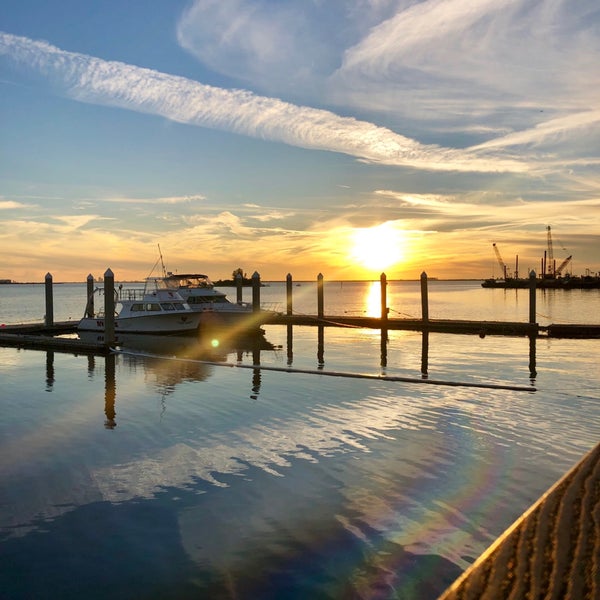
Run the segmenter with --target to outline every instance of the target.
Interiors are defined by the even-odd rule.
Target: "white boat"
[[[201,315],[191,309],[189,305],[177,291],[167,286],[163,277],[151,277],[146,279],[144,288],[122,289],[115,290],[115,332],[157,334],[177,334],[192,333],[198,330],[200,323]],[[99,310],[90,314],[93,303],[88,300],[84,317],[80,321],[77,328],[81,331],[103,332],[105,327],[104,300],[102,295],[99,304]],[[104,294],[101,288],[95,290],[94,296]]]
[[[251,303],[245,302],[231,302],[224,293],[216,289],[213,283],[207,275],[196,273],[190,273],[176,274],[168,272],[162,279],[167,289],[180,294],[189,305],[192,310],[202,315],[201,323],[218,325],[231,324],[237,324],[250,329],[261,325],[272,311],[261,310],[255,312]]]

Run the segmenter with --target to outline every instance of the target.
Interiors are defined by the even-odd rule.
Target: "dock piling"
[[[94,278],[90,273],[87,277],[87,294],[86,313],[86,317],[93,318],[95,314],[94,303]]]
[[[534,270],[532,270],[529,275],[529,325],[536,325],[536,274]]]
[[[104,343],[106,347],[113,345],[115,341],[115,305],[114,282],[114,275],[111,269],[108,268],[104,275],[104,313],[105,311],[104,320]]]
[[[252,276],[252,308],[254,313],[260,312],[260,277],[259,273],[255,271]]]
[[[324,305],[323,282],[323,274],[319,273],[317,277],[317,314],[319,319],[324,319]]]
[[[387,278],[385,273],[381,273],[380,277],[381,303],[381,311],[382,329],[387,322],[388,314],[389,310],[387,306]]]
[[[236,292],[236,300],[237,304],[241,304],[243,300],[243,278],[242,274],[238,271],[235,276]]]
[[[53,280],[52,275],[48,272],[45,277],[45,306],[46,310],[45,317],[45,323],[46,327],[51,327],[54,325],[53,310]]]
[[[425,271],[420,275],[421,291],[422,318],[424,325],[428,324],[429,320],[428,299],[428,277]]]
[[[292,276],[289,272],[286,277],[286,297],[287,315],[290,316],[292,315]]]

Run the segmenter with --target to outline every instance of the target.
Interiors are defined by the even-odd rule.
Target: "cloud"
[[[161,116],[181,123],[230,131],[249,136],[306,148],[349,154],[363,160],[387,165],[410,166],[431,170],[476,171],[524,171],[526,166],[513,159],[490,157],[481,158],[467,151],[422,144],[414,140],[368,122],[337,115],[329,111],[291,104],[277,99],[258,96],[244,90],[227,90],[206,85],[184,78],[126,64],[63,51],[47,43],[8,34],[0,33],[0,53],[16,64],[44,77],[69,97],[84,102],[118,107]]]
[[[10,200],[4,200],[0,199],[0,210],[21,209],[26,209],[31,208],[33,206]]]
[[[600,81],[600,39],[597,34],[600,18],[596,0],[582,0],[576,3],[566,0],[427,0],[349,0],[343,3],[257,0],[250,5],[240,0],[195,0],[178,22],[178,42],[209,68],[269,93],[337,106],[387,114],[386,122],[403,123],[408,119],[413,132],[459,132],[463,140],[488,140],[500,132],[527,131],[548,120],[578,113],[586,114],[596,106]],[[268,46],[274,41],[280,50],[279,55]]]
[[[152,198],[133,198],[129,197],[113,198],[107,198],[105,201],[114,203],[125,204],[168,205],[183,204],[192,204],[196,202],[203,201],[207,198],[201,195],[191,195],[189,196],[170,197]]]

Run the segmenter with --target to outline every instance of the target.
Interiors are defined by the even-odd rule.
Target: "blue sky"
[[[596,1],[452,0],[301,0],[276,1],[207,0],[158,2],[5,1],[0,7],[0,246],[5,258],[0,278],[41,281],[48,270],[59,280],[84,280],[89,272],[100,276],[109,266],[120,279],[144,277],[155,262],[159,243],[169,269],[206,271],[217,279],[240,267],[269,279],[314,279],[319,271],[329,278],[375,278],[384,269],[389,278],[415,278],[423,271],[441,278],[500,275],[491,246],[495,242],[509,265],[518,253],[521,270],[538,269],[551,225],[557,262],[572,254],[572,272],[600,271],[600,9]]]

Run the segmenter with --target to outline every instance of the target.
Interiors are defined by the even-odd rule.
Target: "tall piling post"
[[[255,271],[252,276],[252,309],[254,313],[260,312],[260,277],[259,273]]]
[[[104,274],[104,343],[106,347],[113,345],[115,341],[115,300],[114,275],[111,269],[109,267]]]
[[[289,272],[286,277],[286,302],[287,310],[286,315],[291,316],[293,312],[292,307],[292,276]]]
[[[236,300],[237,304],[241,304],[243,300],[243,278],[242,274],[238,271],[235,276],[236,292]]]
[[[322,319],[324,316],[324,300],[323,281],[323,277],[322,273],[319,273],[317,279],[317,306],[318,318]]]
[[[428,290],[428,277],[425,271],[420,275],[421,291],[422,318],[422,320],[424,325],[427,325],[429,321]]]
[[[90,273],[87,277],[87,289],[86,317],[93,318],[95,314],[94,301],[94,278]]]
[[[385,273],[381,273],[380,277],[380,281],[381,309],[381,314],[382,328],[387,324],[388,314],[389,310],[387,306],[387,278]]]
[[[529,275],[529,324],[533,325],[536,324],[536,274],[534,270],[532,270]]]
[[[46,310],[45,315],[45,327],[51,327],[54,325],[53,308],[53,279],[52,275],[48,272],[45,277],[45,306]]]

